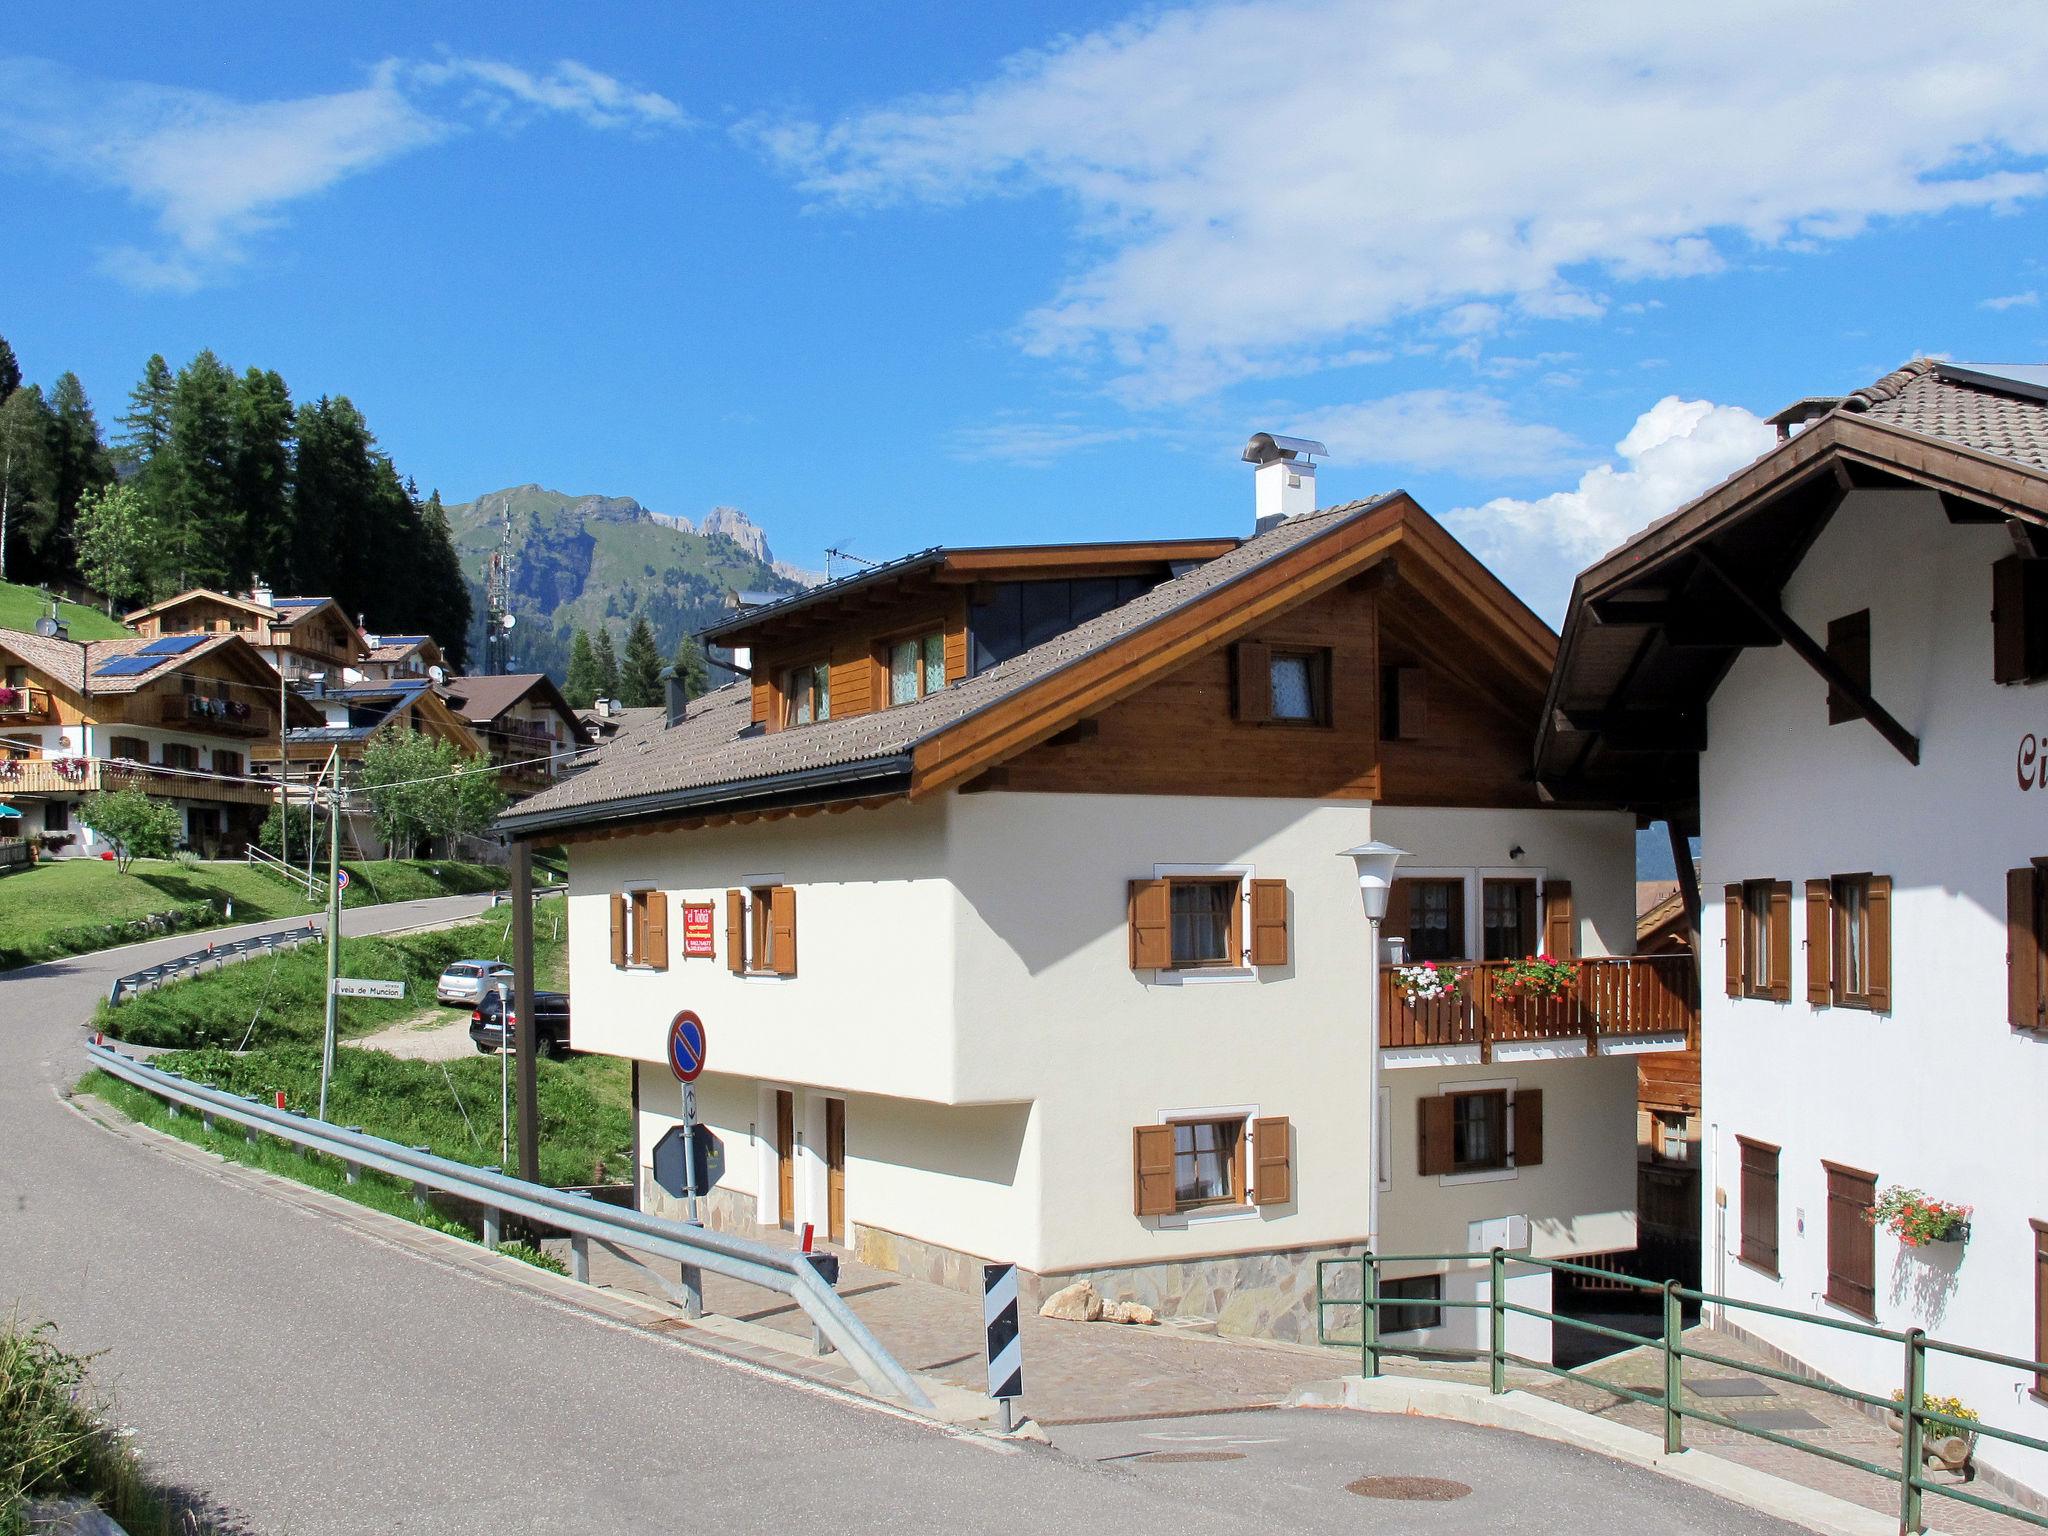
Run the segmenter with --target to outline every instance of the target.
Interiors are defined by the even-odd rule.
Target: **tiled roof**
[[[592,766],[522,802],[504,822],[512,827],[604,805],[843,768],[850,778],[900,759],[918,744],[1265,566],[1269,562],[1378,508],[1388,499],[1383,496],[1295,518],[1038,646],[910,704],[772,732],[752,730],[750,688],[737,682],[690,703],[685,720],[671,729],[659,710],[646,720],[629,720]]]
[[[2048,472],[2048,404],[2031,391],[1998,389],[1979,382],[1985,375],[1920,357],[1847,397],[1841,409],[1898,427],[2020,463],[2034,469]]]
[[[59,684],[74,691],[95,696],[130,694],[238,639],[232,634],[209,635],[191,648],[180,653],[163,655],[159,665],[129,674],[109,676],[95,675],[100,666],[114,658],[135,655],[158,641],[139,636],[82,643],[20,631],[0,630],[0,644]]]
[[[568,708],[546,673],[449,677],[441,684],[440,691],[456,713],[473,723],[486,724],[530,695],[538,693],[540,703],[559,706],[565,712]]]

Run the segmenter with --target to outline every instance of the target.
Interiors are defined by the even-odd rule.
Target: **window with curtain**
[[[1504,1168],[1507,1163],[1506,1131],[1507,1095],[1498,1089],[1453,1096],[1453,1165],[1458,1172]]]
[[[1462,881],[1418,880],[1413,883],[1407,956],[1414,961],[1438,961],[1464,959],[1462,936],[1464,895]]]
[[[824,663],[796,667],[788,674],[785,689],[785,724],[797,725],[826,720],[830,717],[829,670]]]
[[[1170,942],[1173,966],[1236,965],[1235,918],[1240,883],[1234,879],[1175,879],[1170,882]]]
[[[1181,1209],[1220,1204],[1234,1204],[1243,1202],[1243,1121],[1237,1120],[1181,1122],[1174,1124],[1174,1171],[1176,1207]]]
[[[1488,961],[1521,959],[1534,953],[1534,884],[1521,880],[1488,880],[1483,885],[1483,958]]]
[[[906,704],[944,688],[946,683],[943,633],[933,633],[896,641],[889,647],[889,684],[891,705]]]

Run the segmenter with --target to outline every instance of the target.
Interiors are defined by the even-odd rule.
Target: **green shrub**
[[[222,915],[212,901],[189,902],[141,917],[106,923],[75,925],[50,931],[30,943],[16,947],[0,946],[0,969],[85,953],[162,936],[217,926]]]
[[[568,1269],[556,1256],[523,1241],[513,1240],[499,1243],[497,1251],[501,1254],[520,1260],[533,1266],[558,1275],[567,1275]]]

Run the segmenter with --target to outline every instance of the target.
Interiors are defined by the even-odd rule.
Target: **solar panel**
[[[182,654],[204,643],[206,635],[181,635],[160,638],[152,641],[137,654],[147,656],[162,656]]]
[[[98,665],[93,672],[93,676],[106,677],[136,676],[151,671],[163,663],[163,657],[136,654],[114,657]]]

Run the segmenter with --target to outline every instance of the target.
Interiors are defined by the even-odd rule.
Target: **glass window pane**
[[[799,668],[792,672],[789,685],[792,721],[798,724],[812,722],[811,672],[809,668]]]
[[[1505,1161],[1498,1110],[1500,1100],[1490,1095],[1459,1095],[1454,1102],[1454,1162],[1461,1167],[1501,1166]]]
[[[814,718],[821,721],[830,717],[829,693],[829,666],[817,666],[813,672]]]
[[[1177,965],[1229,963],[1236,958],[1231,952],[1229,927],[1234,888],[1228,883],[1214,881],[1177,881],[1171,885],[1171,960]]]
[[[923,687],[926,694],[940,690],[945,686],[944,635],[935,633],[926,637],[923,642]]]
[[[1315,714],[1312,687],[1310,658],[1304,655],[1274,655],[1270,663],[1272,713],[1274,718],[1290,720],[1314,720]]]
[[[1484,960],[1510,960],[1526,957],[1531,951],[1530,926],[1527,921],[1533,888],[1525,882],[1489,881],[1483,887]]]
[[[1231,1173],[1234,1143],[1233,1128],[1219,1122],[1196,1122],[1175,1125],[1175,1196],[1177,1204],[1188,1205],[1226,1201],[1233,1197]]]
[[[896,642],[891,648],[890,663],[890,701],[892,705],[913,702],[918,698],[918,678],[920,662],[920,648],[916,639]]]

